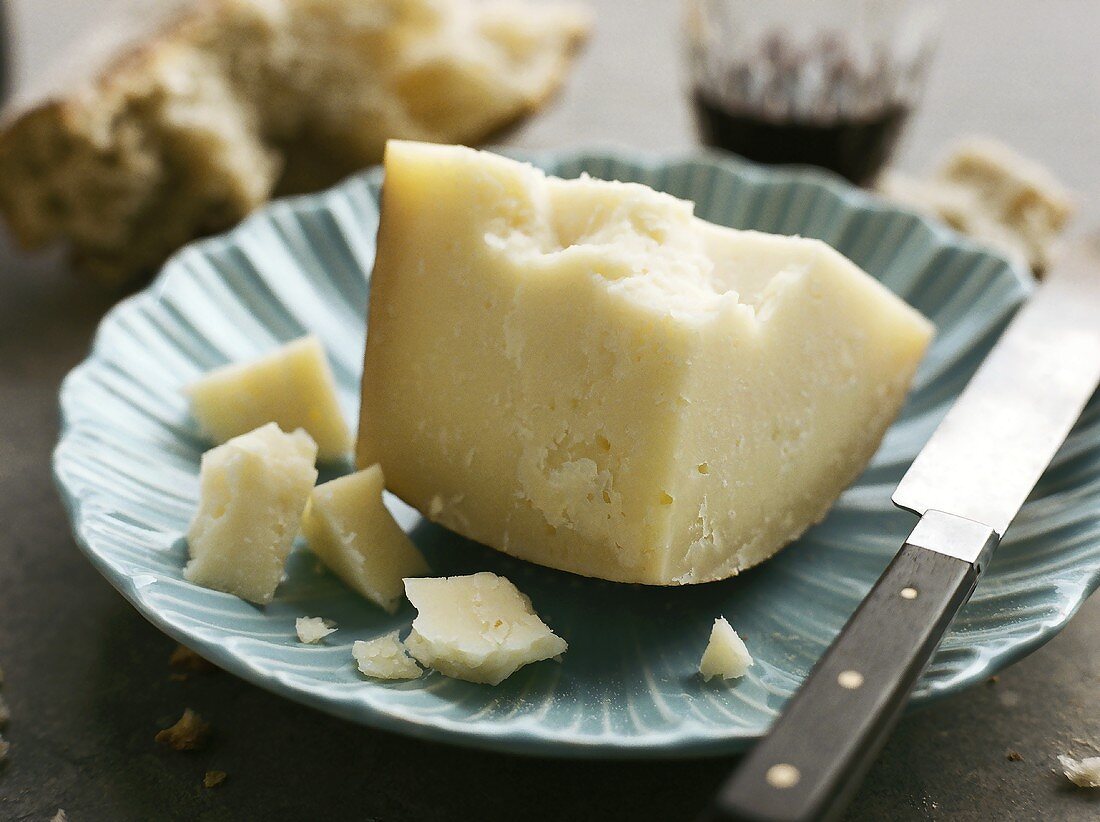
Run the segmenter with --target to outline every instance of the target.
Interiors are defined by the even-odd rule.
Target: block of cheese
[[[413,576],[421,576],[430,572],[426,561],[384,505],[382,495],[384,480],[381,468],[376,465],[355,473],[322,484],[313,489],[302,526],[309,546],[328,568],[354,590],[391,613],[396,611],[404,591],[403,578]]]
[[[393,632],[369,641],[355,641],[351,649],[360,672],[368,677],[393,680],[404,679],[413,679],[421,676],[422,670],[409,655],[403,643],[399,640],[398,631]]]
[[[727,229],[696,219],[692,205],[636,184],[549,178],[528,165],[471,149],[392,141],[387,149],[378,248],[372,283],[358,451],[360,465],[382,463],[389,489],[439,524],[500,550],[548,566],[611,580],[659,584],[696,583],[728,577],[767,558],[823,517],[838,495],[864,468],[899,409],[933,331],[929,321],[822,241]]]
[[[272,601],[317,474],[315,466],[317,447],[309,435],[300,430],[287,434],[271,423],[233,439],[203,454],[200,472],[200,505],[187,533],[191,559],[184,571],[185,578],[198,585],[230,593],[261,605]]]
[[[714,622],[708,643],[699,664],[699,671],[706,682],[716,676],[726,679],[742,677],[753,664],[753,660],[744,642],[724,617],[719,617]]]
[[[291,342],[254,361],[227,365],[213,371],[186,387],[193,414],[201,426],[215,441],[222,442],[269,422],[275,422],[285,430],[304,429],[318,445],[318,458],[324,461],[337,460],[351,451],[352,437],[338,404],[335,382],[322,345],[316,337],[308,336]]]
[[[448,676],[472,682],[496,685],[525,665],[558,656],[567,650],[567,643],[552,632],[533,610],[530,600],[507,579],[486,571],[472,575],[443,578],[405,579],[406,594],[418,612],[405,646],[419,662]]]

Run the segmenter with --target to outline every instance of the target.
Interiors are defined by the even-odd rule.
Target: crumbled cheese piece
[[[589,576],[652,584],[698,583],[725,578],[766,559],[823,517],[843,489],[862,471],[900,408],[933,331],[927,320],[841,254],[820,241],[728,229],[696,219],[691,204],[637,185],[592,179],[561,180],[516,161],[459,147],[391,141],[387,147],[378,250],[372,278],[357,458],[360,466],[381,463],[390,490],[430,519],[464,536],[527,560]]]
[[[567,651],[568,644],[552,632],[533,610],[530,600],[507,579],[487,571],[467,576],[405,579],[406,595],[418,611],[405,646],[419,662],[448,676],[473,682],[495,685],[529,663],[556,657]]]
[[[305,644],[315,644],[325,637],[333,633],[337,630],[332,624],[319,617],[298,617],[295,623],[295,628],[299,641]]]
[[[58,809],[53,818],[52,816],[51,822],[68,822],[69,818],[66,811],[63,809]]]
[[[169,659],[169,666],[174,669],[190,673],[202,673],[219,670],[216,666],[190,648],[182,644],[178,644],[171,653]]]
[[[426,575],[429,570],[426,561],[386,508],[383,499],[384,478],[380,466],[375,465],[359,472],[324,483],[313,490],[302,525],[303,531],[311,549],[327,567],[355,591],[391,613],[396,611],[403,595],[403,578]]]
[[[192,412],[202,428],[218,442],[223,442],[270,422],[277,423],[285,432],[301,428],[317,443],[319,460],[328,461],[340,459],[350,451],[352,442],[351,434],[338,403],[335,382],[322,345],[316,337],[308,336],[292,342],[254,361],[231,364],[215,370],[188,386],[184,391],[190,399]]]
[[[283,574],[285,564],[316,477],[316,445],[306,432],[283,433],[274,422],[247,433],[203,454],[200,475],[200,506],[187,534],[191,559],[183,575],[193,583],[236,595],[262,605],[270,602]]]
[[[699,671],[706,682],[716,676],[726,679],[742,677],[753,664],[753,660],[744,642],[724,617],[719,617],[714,622],[708,643],[699,664]]]
[[[1079,761],[1066,755],[1059,755],[1058,760],[1066,777],[1077,786],[1087,788],[1100,788],[1100,757],[1090,757]]]
[[[360,672],[368,677],[391,680],[412,679],[420,677],[423,671],[409,655],[404,644],[399,640],[399,634],[397,630],[372,640],[353,642],[352,652]]]
[[[955,229],[992,246],[1040,274],[1049,266],[1059,237],[1074,212],[1074,204],[1068,191],[1049,171],[1033,161],[1021,156],[1005,145],[989,138],[970,138],[955,145],[938,171],[928,178],[914,178],[898,173],[883,175],[878,188],[888,197],[939,218]]]
[[[173,725],[156,733],[155,741],[178,751],[200,750],[208,743],[211,729],[209,724],[188,707],[177,722]]]
[[[205,773],[203,780],[203,786],[208,789],[216,787],[222,784],[227,779],[227,772],[218,770],[210,770]]]

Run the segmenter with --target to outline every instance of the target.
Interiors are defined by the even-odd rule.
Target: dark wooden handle
[[[955,614],[972,592],[979,574],[975,563],[906,543],[792,700],[767,737],[757,745],[723,787],[704,819],[727,822],[804,822],[825,819],[842,810],[895,723],[911,691]]]

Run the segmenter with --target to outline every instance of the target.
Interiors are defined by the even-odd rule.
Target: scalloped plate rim
[[[261,670],[221,642],[175,624],[144,598],[133,577],[123,572],[93,546],[93,539],[85,531],[89,523],[80,500],[65,476],[64,456],[75,427],[69,405],[71,385],[92,369],[107,324],[146,300],[156,300],[180,273],[175,263],[181,258],[229,244],[255,224],[268,220],[271,210],[296,210],[326,205],[348,182],[380,178],[380,166],[359,172],[328,190],[276,200],[255,211],[228,231],[190,243],[172,255],[149,286],[115,304],[99,324],[87,358],[69,372],[59,390],[61,421],[59,439],[52,456],[52,473],[78,545],[96,569],[146,619],[169,636],[194,648],[214,663],[245,680],[300,703],[373,728],[446,743],[530,755],[576,758],[621,758],[690,757],[727,754],[742,750],[761,736],[735,727],[728,733],[671,732],[634,737],[617,737],[615,742],[592,741],[557,729],[543,734],[538,726],[506,731],[438,716],[418,717],[387,712],[368,704],[336,700],[323,692],[286,681],[284,677]],[[701,163],[774,184],[805,182],[824,188],[853,210],[902,213],[917,219],[940,245],[964,249],[998,259],[1015,276],[1024,296],[1034,287],[1031,278],[991,249],[929,219],[913,209],[897,206],[853,187],[835,175],[816,169],[792,166],[780,168],[763,167],[724,153],[710,150],[662,153],[637,151],[610,144],[600,144],[559,151],[531,151],[500,149],[501,153],[538,164],[604,159],[624,162],[650,169],[682,163]],[[1100,584],[1100,567],[1079,575],[1077,592],[1054,617],[1040,620],[1035,634],[984,657],[984,664],[910,702],[911,711],[973,685],[1037,649],[1056,635]]]

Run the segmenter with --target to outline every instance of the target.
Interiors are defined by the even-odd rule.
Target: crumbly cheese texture
[[[354,590],[391,613],[397,610],[404,592],[403,578],[429,573],[427,562],[384,505],[383,498],[384,478],[381,468],[376,465],[350,475],[319,485],[313,490],[303,522],[303,532],[311,549],[329,569]]]
[[[940,218],[953,228],[978,240],[989,244],[1040,275],[1048,268],[1055,253],[1058,239],[1075,211],[1072,195],[1047,169],[999,142],[988,138],[969,138],[953,147],[939,169],[927,179],[913,178],[897,173],[885,175],[879,186],[887,196]]]
[[[306,191],[326,186],[379,159],[387,137],[466,143],[481,142],[540,108],[563,81],[574,54],[591,26],[586,7],[566,2],[514,0],[127,0],[113,9],[47,85],[15,103],[0,127],[0,208],[18,240],[30,248],[65,240],[79,269],[109,283],[120,282],[148,272],[188,239],[230,226],[276,192]],[[118,14],[118,6],[136,6],[129,14]]]
[[[298,640],[304,644],[316,644],[337,630],[322,618],[318,617],[298,617],[295,622],[295,629]]]
[[[357,641],[353,643],[352,652],[360,672],[366,676],[377,679],[394,680],[414,679],[421,676],[422,670],[408,653],[404,644],[400,641],[398,630],[369,641]]]
[[[230,593],[260,605],[272,601],[316,477],[316,445],[306,432],[283,433],[275,423],[270,423],[204,453],[200,473],[200,505],[187,533],[191,559],[184,571],[185,578],[198,585]]]
[[[744,642],[724,617],[719,617],[714,622],[708,643],[699,663],[699,672],[706,682],[717,676],[724,679],[741,678],[753,664],[753,660]]]
[[[405,646],[420,663],[448,676],[472,682],[496,685],[527,664],[559,656],[567,650],[567,643],[552,632],[533,610],[530,600],[507,579],[489,572],[483,572],[472,575],[444,578],[405,579],[406,594],[418,612]]]
[[[823,517],[838,495],[864,468],[899,409],[933,331],[927,320],[837,252],[819,241],[727,229],[694,218],[691,204],[634,184],[549,178],[528,165],[461,147],[392,142],[387,151],[378,249],[372,283],[358,448],[359,464],[382,463],[389,489],[431,519],[467,537],[533,562],[604,579],[655,584],[697,583],[728,577],[767,558]]]
[[[319,459],[334,462],[351,452],[353,438],[339,406],[334,378],[321,343],[316,337],[308,336],[291,342],[252,362],[230,364],[213,371],[185,388],[193,414],[205,432],[219,443],[273,421],[286,431],[302,428],[317,443]]]
[[[1080,761],[1065,755],[1059,755],[1058,760],[1066,777],[1078,787],[1093,788],[1100,788],[1100,757],[1089,757]]]

